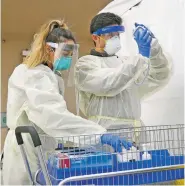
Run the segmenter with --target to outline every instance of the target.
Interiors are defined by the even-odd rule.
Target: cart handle
[[[39,146],[41,145],[41,141],[38,134],[36,130],[33,126],[19,126],[15,129],[15,133],[18,145],[22,145],[24,144],[22,136],[22,133],[29,133],[32,139],[34,146],[35,147]]]

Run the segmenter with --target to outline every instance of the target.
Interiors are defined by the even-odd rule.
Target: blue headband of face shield
[[[100,35],[114,32],[118,32],[121,33],[125,31],[125,30],[124,26],[107,26],[109,27],[105,27],[97,30],[98,31],[93,32],[94,35]]]

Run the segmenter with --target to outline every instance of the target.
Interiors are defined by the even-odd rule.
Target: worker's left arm
[[[139,86],[139,93],[141,98],[144,98],[157,91],[168,83],[172,73],[172,67],[171,69],[172,63],[172,61],[170,56],[164,52],[157,39],[153,38],[151,50],[150,61],[149,60],[150,66],[149,73],[147,78],[142,85]]]

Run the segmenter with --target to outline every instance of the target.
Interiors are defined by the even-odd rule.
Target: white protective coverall
[[[131,22],[137,22],[145,25],[149,27],[159,41],[164,50],[172,57],[173,63],[173,73],[168,85],[161,90],[157,92],[151,96],[142,101],[142,119],[145,124],[150,126],[157,125],[165,125],[180,124],[184,123],[184,42],[183,38],[184,34],[184,1],[182,0],[125,0],[114,0],[105,7],[101,12],[110,12],[114,13],[118,15],[123,19],[123,23],[127,25],[134,24]],[[125,34],[127,34],[127,38],[121,37],[122,49],[118,55],[131,55],[135,53],[135,43],[131,42],[132,30],[126,30]],[[142,2],[139,5],[134,7],[138,2]]]
[[[3,176],[3,181],[5,185],[28,185],[29,183],[28,176],[23,161],[20,150],[15,137],[15,129],[17,126],[34,125],[38,133],[45,136],[41,136],[44,151],[53,150],[56,146],[56,142],[53,137],[57,137],[74,136],[88,134],[104,133],[106,131],[101,126],[97,124],[74,115],[67,110],[66,103],[63,97],[60,93],[63,92],[63,86],[61,77],[58,79],[51,69],[46,66],[42,65],[29,69],[25,65],[21,64],[14,71],[9,80],[8,89],[7,118],[7,125],[10,129],[5,140],[4,151]],[[30,136],[25,134],[23,137],[28,158],[33,175],[38,170],[39,166],[37,155]],[[79,138],[73,138],[78,145]],[[88,144],[88,138],[84,143]]]
[[[102,126],[109,130],[114,130],[122,128],[126,128],[132,126],[142,126],[142,122],[140,121],[141,113],[141,108],[140,99],[152,92],[165,85],[169,81],[170,75],[170,69],[169,62],[161,47],[156,39],[153,39],[152,43],[150,60],[138,54],[125,57],[111,56],[113,57],[101,57],[93,55],[88,55],[81,58],[79,60],[76,64],[75,70],[77,91],[79,91],[79,96],[80,108],[84,115],[88,117],[89,119],[98,123]],[[150,65],[149,75],[141,86],[135,84],[135,79],[143,80],[146,69],[146,62]],[[139,142],[142,142],[145,135],[140,135]],[[132,136],[124,136],[128,138]]]

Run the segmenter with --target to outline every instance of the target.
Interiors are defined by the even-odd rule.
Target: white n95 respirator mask
[[[117,53],[121,48],[121,44],[119,36],[113,36],[113,37],[107,40],[106,39],[106,44],[104,50],[108,55],[113,55]]]

